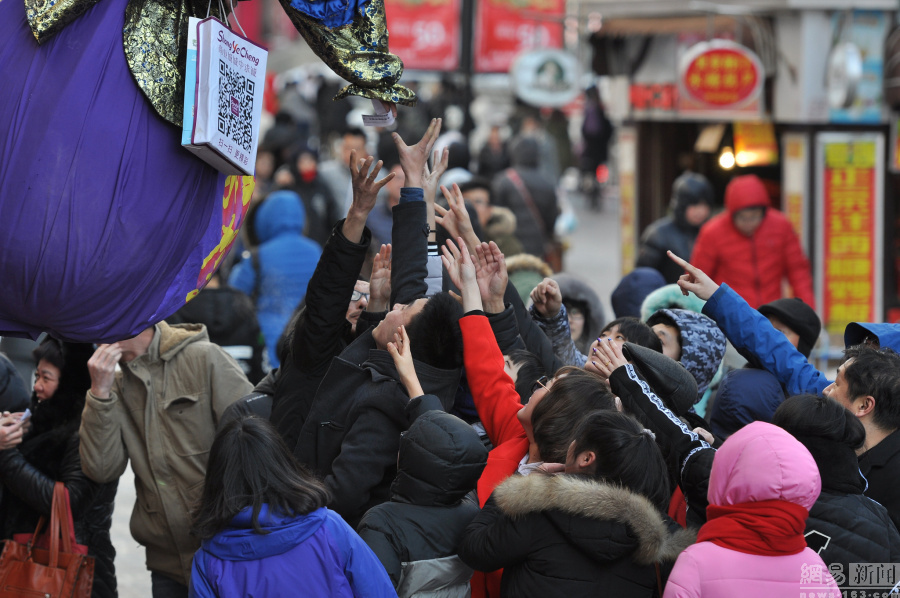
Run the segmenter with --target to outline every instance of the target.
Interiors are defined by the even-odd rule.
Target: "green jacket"
[[[109,399],[99,399],[88,392],[80,429],[82,469],[89,478],[101,483],[119,479],[130,460],[135,475],[136,501],[130,524],[133,537],[146,548],[148,569],[165,574],[187,585],[190,579],[192,556],[201,544],[190,532],[192,511],[202,491],[209,451],[215,436],[217,422],[229,405],[252,391],[252,387],[236,362],[218,346],[209,342],[205,327],[196,323],[172,326],[160,321],[147,353],[120,366]]]

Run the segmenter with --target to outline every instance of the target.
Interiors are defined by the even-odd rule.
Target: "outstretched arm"
[[[452,192],[442,185],[441,190],[448,204],[449,209],[435,204],[436,222],[444,227],[453,239],[462,237],[470,253],[474,253],[476,248],[480,243],[473,226],[461,192],[458,185],[454,183]]]
[[[751,307],[726,284],[719,286],[702,271],[669,251],[668,256],[686,271],[680,278],[678,284],[684,294],[692,292],[699,298],[707,301],[702,311],[715,321],[735,348],[748,350],[758,358],[763,367],[775,376],[791,395],[809,392],[820,393],[830,384],[825,375],[817,370],[785,337],[773,327],[767,318]]]
[[[376,203],[379,190],[394,177],[393,172],[377,182],[376,177],[383,163],[379,161],[373,166],[374,158],[370,157],[360,160],[354,150],[351,154],[349,166],[352,180],[353,199],[346,218],[343,223],[336,227],[324,248],[314,273],[308,285],[304,311],[297,319],[291,339],[291,353],[294,366],[302,371],[310,372],[327,363],[340,351],[344,334],[347,328],[346,314],[348,305],[368,248],[371,236],[365,228],[365,222]]]
[[[408,146],[396,132],[392,135],[399,154],[401,167],[406,178],[406,185],[401,191],[400,203],[393,208],[391,297],[388,309],[398,303],[407,304],[417,299],[428,295],[429,289],[428,241],[430,232],[428,221],[430,211],[425,197],[426,171],[427,159],[440,132],[441,119],[434,119],[421,139],[415,146]]]

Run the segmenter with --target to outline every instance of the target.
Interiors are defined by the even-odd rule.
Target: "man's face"
[[[464,200],[473,206],[477,214],[479,222],[483,228],[485,227],[491,215],[490,196],[489,192],[485,189],[471,189],[463,194]]]
[[[764,208],[750,208],[737,211],[733,216],[733,222],[738,231],[745,236],[751,237],[763,222],[765,212]]]
[[[428,300],[427,298],[421,298],[409,304],[403,304],[399,303],[395,304],[393,310],[389,311],[385,317],[373,331],[373,337],[379,349],[386,349],[388,343],[394,341],[394,335],[401,325],[406,326],[421,312]]]
[[[678,330],[673,326],[662,323],[657,323],[651,327],[661,342],[663,350],[663,354],[678,362],[681,356],[681,347],[678,339],[679,335]]]
[[[685,211],[685,219],[688,224],[695,227],[701,226],[709,217],[711,213],[710,205],[702,202],[700,203],[688,206]]]
[[[800,338],[798,334],[786,325],[774,315],[766,315],[767,318],[775,329],[782,333],[792,345],[796,348],[798,347]]]
[[[146,353],[152,341],[154,333],[154,328],[148,328],[136,336],[131,338],[119,341],[115,344],[119,347],[122,352],[120,362],[126,363],[132,361],[137,358]]]
[[[353,296],[357,299],[351,298],[346,315],[346,319],[351,323],[353,332],[355,332],[358,320],[361,314],[367,308],[370,289],[370,286],[368,282],[360,280],[355,284]]]
[[[366,139],[357,135],[345,134],[342,139],[341,152],[341,157],[343,164],[347,165],[349,163],[351,152],[355,149],[357,153],[357,159],[364,159],[368,156],[366,149]]]
[[[823,390],[823,394],[828,397],[838,402],[846,408],[853,411],[853,400],[850,396],[849,390],[845,375],[845,370],[855,360],[849,359],[839,367],[835,381]]]

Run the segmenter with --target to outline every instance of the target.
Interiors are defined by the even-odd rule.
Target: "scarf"
[[[744,553],[765,556],[780,556],[797,554],[807,547],[804,534],[808,511],[803,507],[784,500],[766,500],[725,506],[709,505],[707,509],[707,523],[702,526],[698,535],[697,542],[709,541],[719,546]]]

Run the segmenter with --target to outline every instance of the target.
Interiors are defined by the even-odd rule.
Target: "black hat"
[[[669,358],[659,352],[627,341],[623,347],[623,354],[633,365],[639,376],[648,383],[651,389],[676,416],[681,416],[688,412],[696,401],[698,393],[696,380],[682,364]]]
[[[819,337],[822,325],[816,312],[799,298],[783,298],[758,307],[758,311],[765,316],[773,315],[793,331],[799,335],[800,338],[797,349],[808,358]]]

